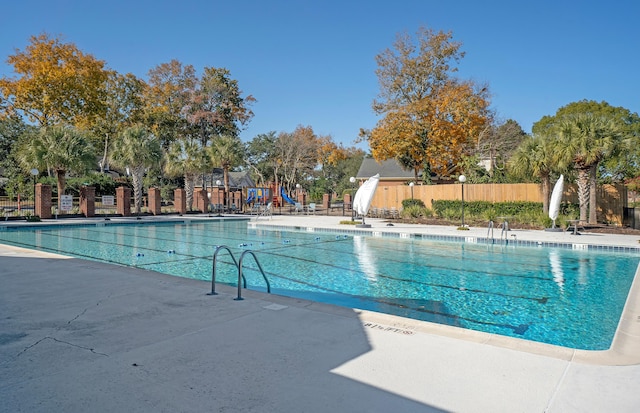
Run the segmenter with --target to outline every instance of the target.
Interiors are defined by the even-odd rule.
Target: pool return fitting
[[[237,297],[233,300],[243,300],[241,293],[241,281],[243,286],[246,290],[247,286],[246,279],[243,274],[243,266],[242,264],[245,256],[249,254],[253,257],[256,264],[264,279],[267,286],[267,292],[271,294],[270,284],[262,267],[257,257],[253,251],[249,250],[244,250],[241,255],[238,262],[229,247],[221,245],[216,247],[212,260],[212,281],[211,292],[206,295],[215,295],[219,294],[215,291],[216,271],[217,257],[220,251],[225,250],[229,253],[238,271],[237,292]]]

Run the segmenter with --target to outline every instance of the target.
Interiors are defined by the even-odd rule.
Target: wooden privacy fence
[[[492,203],[518,201],[543,202],[542,188],[540,184],[525,183],[521,184],[464,184],[464,195],[465,201],[487,201]],[[623,211],[627,204],[627,189],[622,185],[603,185],[597,187],[598,222],[610,223],[622,225],[623,219]],[[432,208],[432,200],[460,200],[462,196],[462,184],[426,185],[414,185],[413,190],[413,197],[422,200],[427,208]],[[403,199],[410,199],[412,195],[412,189],[407,185],[386,186],[380,183],[372,199],[371,208],[401,208]],[[562,202],[578,203],[577,188],[576,184],[565,184]]]

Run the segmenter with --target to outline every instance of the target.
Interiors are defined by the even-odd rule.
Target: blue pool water
[[[190,223],[72,225],[57,227],[6,228],[0,232],[0,242],[60,253],[81,258],[142,268],[183,277],[210,281],[212,255],[218,245],[228,245],[237,259],[245,248],[254,251],[269,279],[273,293],[374,311],[580,349],[601,350],[609,348],[639,261],[638,254],[573,250],[569,249],[479,244],[271,229],[250,227],[246,221],[195,221]],[[216,275],[218,282],[236,285],[237,273],[228,254],[220,253]],[[243,271],[250,289],[267,290],[253,260],[246,260]],[[211,287],[203,284],[203,295]]]

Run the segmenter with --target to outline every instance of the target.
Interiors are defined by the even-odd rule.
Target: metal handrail
[[[503,238],[503,234],[504,236],[505,244],[508,244],[508,237],[509,225],[507,220],[505,219],[502,225],[501,237],[501,241]]]
[[[236,266],[236,268],[240,268],[238,262],[235,258],[230,248],[224,245],[219,245],[216,249],[213,255],[212,262],[212,283],[211,292],[206,295],[218,295],[215,291],[216,269],[216,262],[218,253],[222,250],[228,251]],[[246,278],[244,281],[244,286],[246,289]]]
[[[491,220],[490,219],[487,234],[487,239],[489,239],[489,234],[491,234],[491,238],[492,244],[495,242],[494,239],[494,222]]]
[[[266,283],[267,287],[267,292],[271,293],[270,284],[262,267],[257,257],[253,251],[249,250],[245,250],[241,255],[239,260],[238,269],[238,288],[237,290],[238,294],[235,300],[244,300],[241,296],[241,292],[240,281],[241,279],[245,280],[244,288],[246,288],[246,280],[242,273],[242,263],[244,258],[246,254],[252,255]]]

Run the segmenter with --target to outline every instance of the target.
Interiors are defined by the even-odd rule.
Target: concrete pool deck
[[[154,411],[214,412],[413,412],[444,411],[467,412],[634,412],[640,409],[637,385],[640,380],[640,299],[628,299],[625,323],[628,327],[621,355],[579,351],[379,314],[245,290],[245,301],[234,301],[236,288],[218,285],[219,296],[207,296],[211,283],[174,277],[142,270],[76,259],[0,245],[0,412],[105,411],[149,412]],[[581,236],[541,231],[511,230],[516,240],[638,247],[638,236],[585,233]],[[487,228],[458,231],[454,227],[420,226],[399,223],[390,228],[383,220],[367,219],[374,232],[421,233],[486,238]],[[340,216],[277,216],[252,223],[267,225],[346,230]]]

